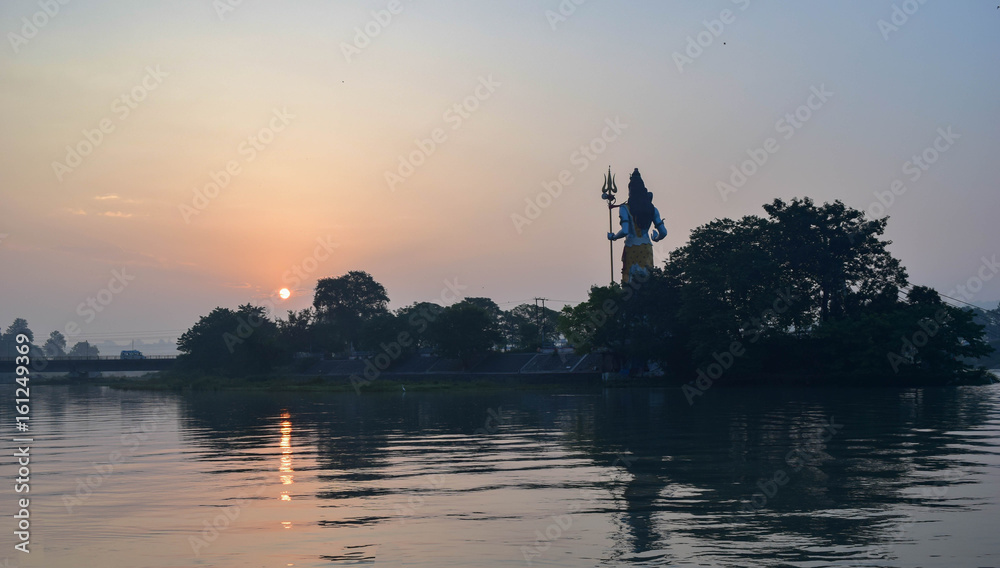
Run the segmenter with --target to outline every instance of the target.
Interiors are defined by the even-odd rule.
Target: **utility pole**
[[[543,344],[545,339],[544,317],[545,302],[549,299],[534,297],[535,302],[536,324],[539,328],[540,332],[540,340]],[[539,311],[539,302],[541,302],[541,314]]]

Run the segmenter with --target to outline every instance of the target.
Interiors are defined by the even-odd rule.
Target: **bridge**
[[[123,359],[117,356],[71,357],[40,358],[32,356],[30,361],[29,368],[32,373],[62,373],[79,374],[99,372],[147,372],[168,370],[172,368],[176,360],[176,356],[147,356],[141,359]],[[3,356],[0,360],[0,373],[14,373],[17,366],[16,358]]]

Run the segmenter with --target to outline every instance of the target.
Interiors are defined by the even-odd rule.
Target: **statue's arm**
[[[613,241],[625,237],[630,233],[631,227],[631,221],[626,209],[624,206],[619,207],[620,224],[621,230],[617,233],[608,233],[608,239]]]
[[[654,207],[654,218],[653,220],[655,229],[651,237],[654,242],[658,242],[667,236],[667,230],[661,217],[658,210]]]

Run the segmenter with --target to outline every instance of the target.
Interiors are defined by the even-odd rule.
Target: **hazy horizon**
[[[776,198],[809,197],[889,216],[890,249],[908,270],[910,281],[991,309],[1000,301],[1000,280],[989,268],[999,249],[1000,165],[1000,13],[994,1],[940,2],[890,1],[799,4],[746,0],[691,3],[547,0],[491,3],[436,0],[274,4],[257,1],[67,2],[32,0],[0,4],[3,139],[0,207],[0,327],[24,316],[39,342],[74,321],[82,331],[70,341],[137,331],[182,332],[215,307],[271,302],[277,315],[309,306],[316,279],[364,269],[387,288],[392,308],[436,299],[456,281],[466,296],[488,296],[507,308],[535,297],[551,298],[550,307],[584,300],[591,285],[608,283],[607,211],[599,192],[609,165],[624,193],[630,171],[639,168],[670,231],[655,259],[684,244],[691,229],[717,218],[765,214],[760,206]],[[108,288],[110,301],[91,317],[78,307]],[[732,170],[758,157],[744,183]],[[982,289],[955,291],[977,277]],[[283,286],[293,289],[288,301],[276,296]],[[542,204],[535,219],[525,200]]]

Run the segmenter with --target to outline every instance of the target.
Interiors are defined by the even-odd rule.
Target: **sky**
[[[687,240],[690,230],[717,218],[759,214],[773,198],[810,197],[820,203],[838,199],[877,218],[889,214],[890,251],[906,265],[912,281],[979,305],[995,307],[1000,298],[994,255],[1000,254],[1000,14],[995,1],[938,0],[811,2],[748,0],[611,2],[602,0],[382,0],[349,2],[5,0],[0,6],[0,224],[0,327],[22,316],[41,339],[57,329],[76,339],[176,336],[216,306],[266,304],[278,315],[310,306],[316,280],[364,269],[385,286],[394,309],[420,300],[445,303],[459,295],[491,297],[506,309],[541,296],[553,307],[584,300],[590,286],[610,281],[607,209],[599,194],[609,166],[624,195],[630,171],[638,167],[670,232],[655,250],[658,263]]]

